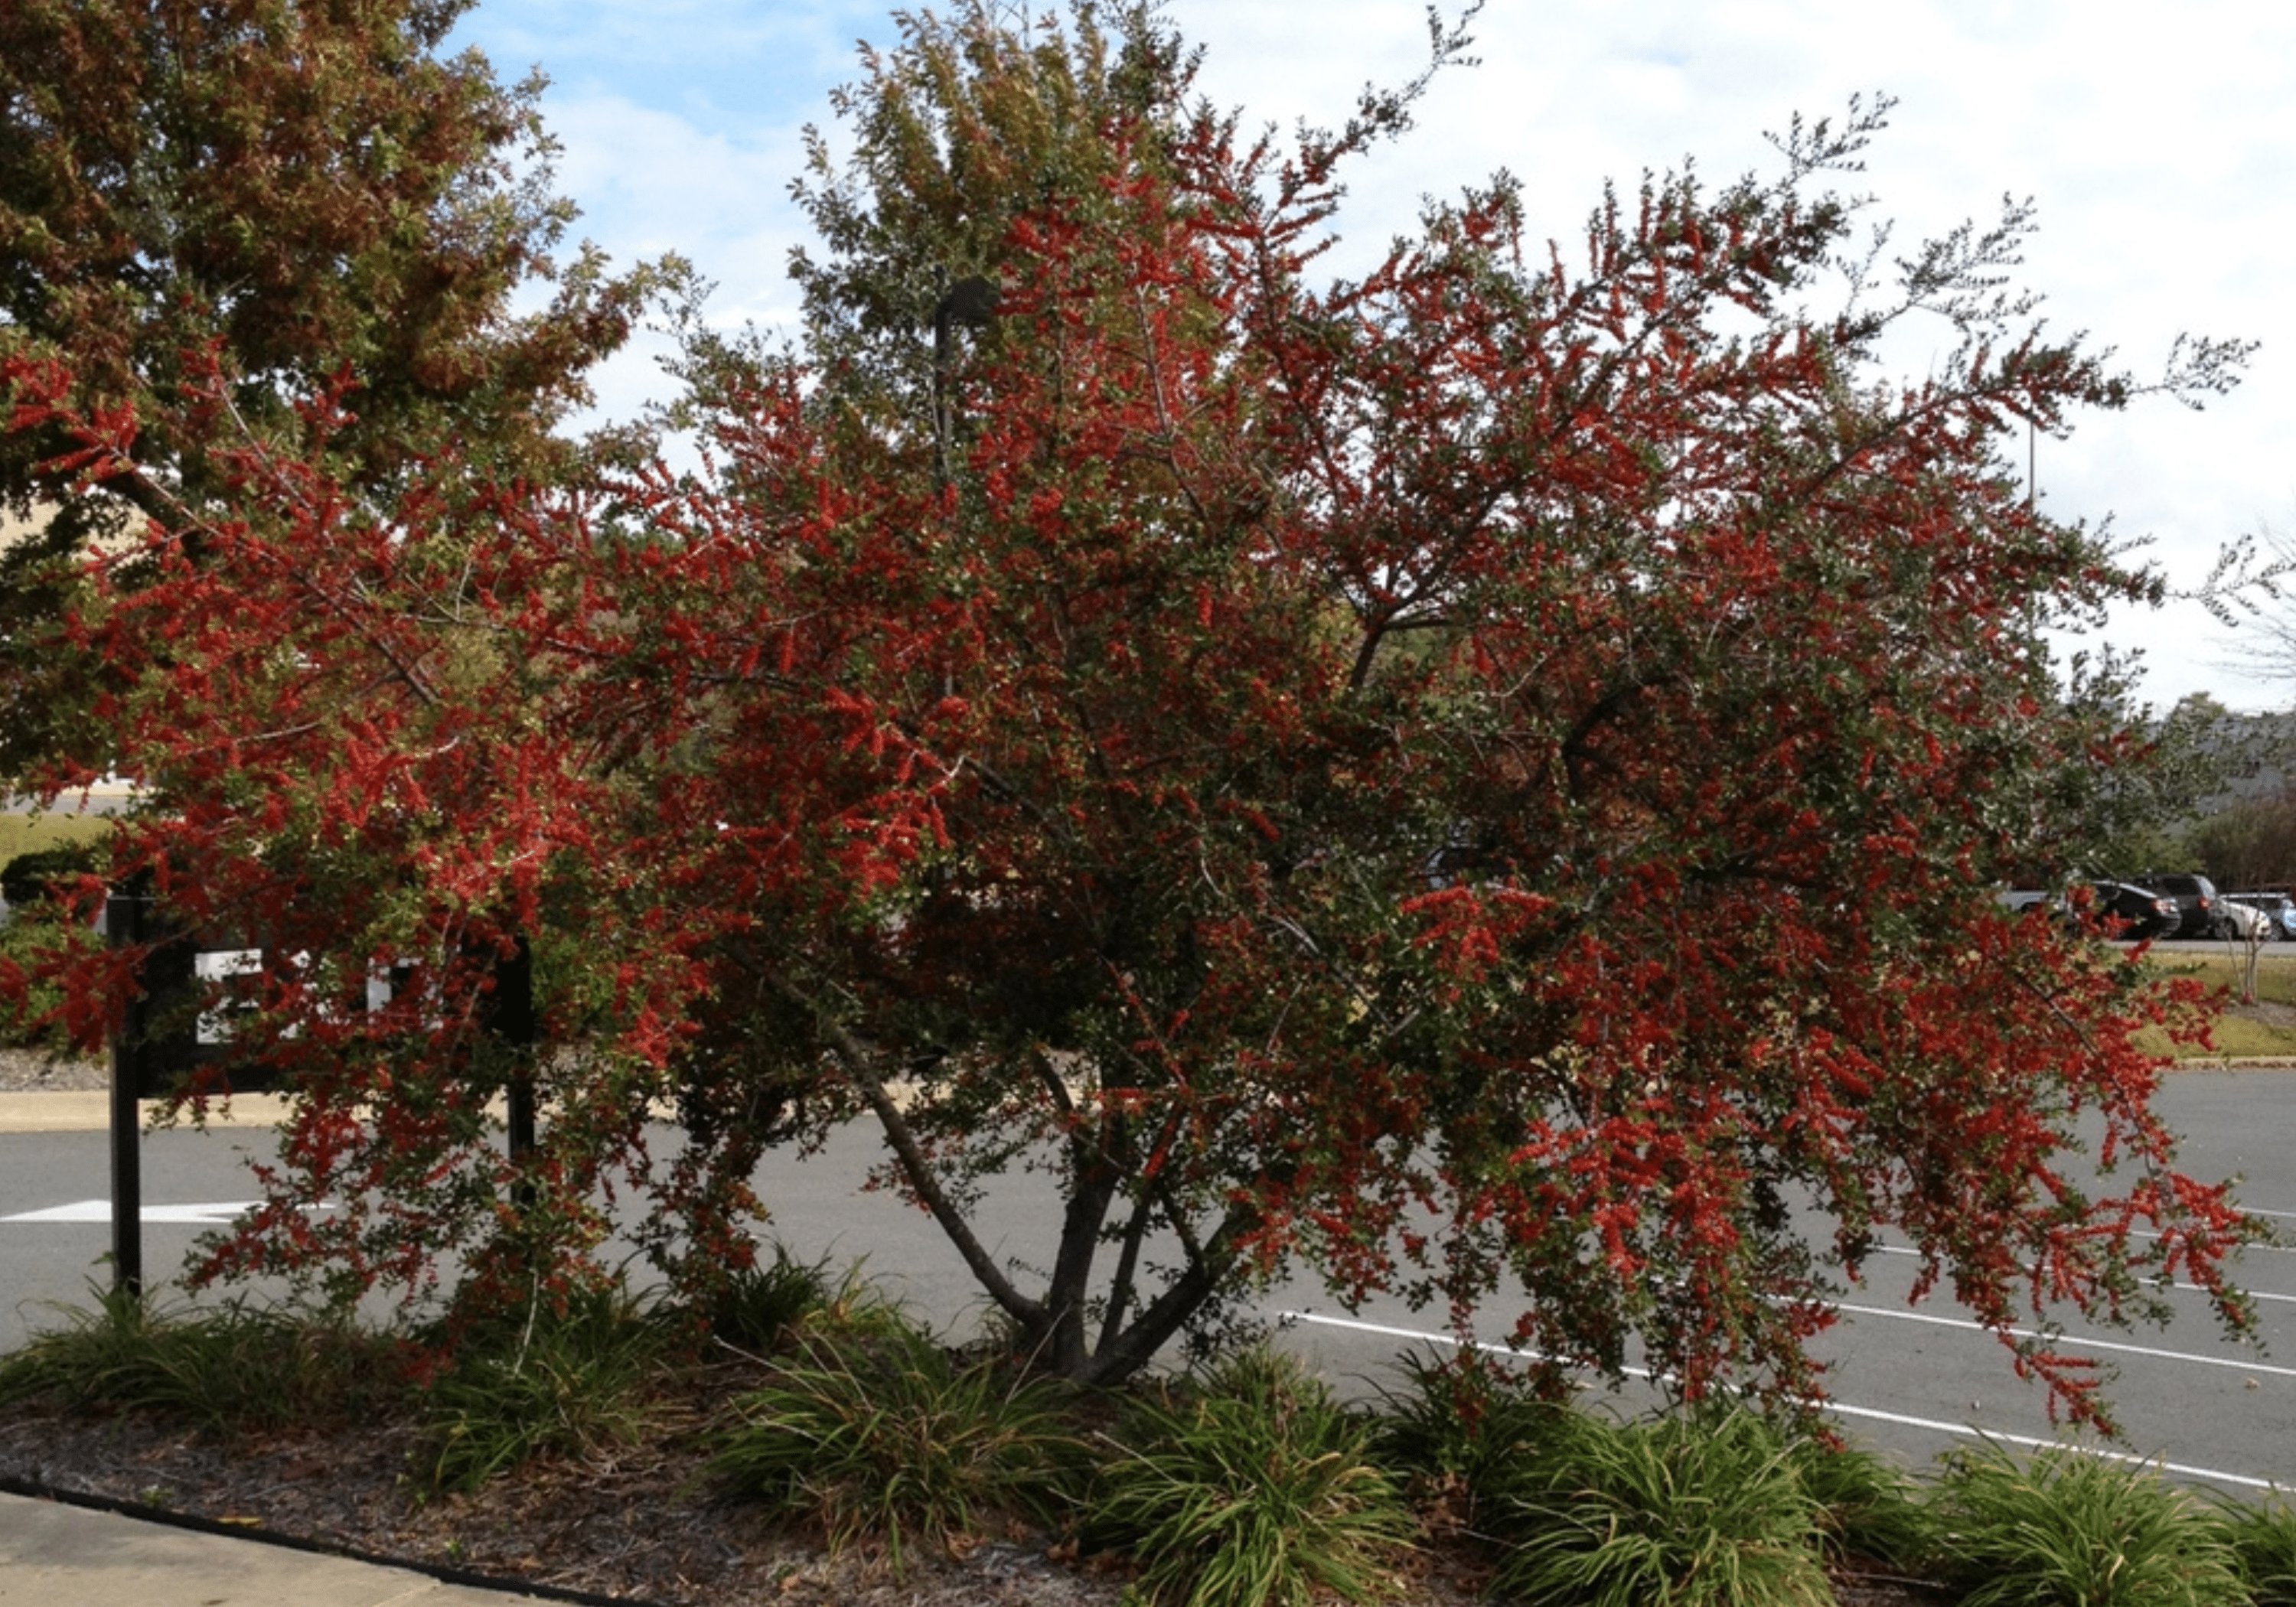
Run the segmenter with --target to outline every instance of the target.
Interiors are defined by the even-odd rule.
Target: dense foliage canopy
[[[1284,147],[1188,101],[1190,58],[1148,10],[1011,34],[980,7],[913,20],[843,101],[854,148],[800,186],[823,236],[796,353],[720,339],[691,357],[709,469],[555,495],[440,493],[428,442],[391,497],[351,494],[338,462],[358,395],[315,397],[298,451],[225,428],[229,373],[206,381],[226,515],[154,525],[156,584],[114,596],[84,629],[127,687],[103,712],[155,799],[119,840],[182,921],[260,933],[269,958],[240,1042],[301,1079],[271,1204],[216,1264],[416,1282],[449,1245],[497,1281],[571,1275],[605,1228],[604,1190],[636,1188],[664,1265],[702,1283],[750,1255],[759,1154],[860,1112],[886,1135],[886,1177],[931,1209],[1027,1350],[1070,1378],[1122,1377],[1184,1331],[1211,1337],[1256,1278],[1305,1256],[1345,1296],[1395,1288],[1556,1360],[1803,1390],[1830,1296],[1889,1234],[2004,1338],[2030,1310],[2150,1313],[2144,1279],[2169,1274],[2214,1291],[2245,1225],[2222,1190],[2179,1176],[2134,1031],[2172,1008],[2120,953],[2007,915],[1988,890],[2012,867],[2073,852],[2101,769],[2135,755],[2103,711],[2055,685],[2039,628],[2152,584],[2024,499],[2000,448],[2139,388],[2040,331],[1997,283],[2026,220],[1954,234],[1884,273],[1849,247],[1857,209],[1824,190],[1882,124],[1876,106],[1783,137],[1778,174],[1710,191],[1685,173],[1606,197],[1578,238],[1539,248],[1505,178],[1441,204],[1360,280],[1315,278],[1347,159],[1403,127],[1422,82]],[[1008,1262],[973,1232],[972,1207],[1000,1171],[1048,1170],[1062,1206],[1043,1244]],[[532,940],[545,1043],[525,1059],[478,1031],[496,956]],[[536,1078],[551,1114],[512,1209],[485,1103],[511,1077]],[[93,427],[67,367],[10,357],[19,440]],[[1940,319],[1959,342],[1917,382],[1890,378],[1878,346],[1906,318]],[[2081,1362],[2016,1341],[2061,1399],[2094,1407]],[[73,978],[92,1034],[124,981],[126,956]],[[375,1012],[345,1003],[383,964],[424,968]],[[2226,350],[2197,346],[2162,387],[2220,385]],[[125,422],[82,465],[96,478],[133,471]]]

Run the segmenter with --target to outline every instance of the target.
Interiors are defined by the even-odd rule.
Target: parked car
[[[2169,894],[2125,881],[2102,881],[2093,883],[2091,911],[2100,919],[2115,922],[2114,935],[2132,941],[2185,935],[2178,901]]]
[[[2181,914],[2177,936],[2191,939],[2216,939],[2227,935],[2220,894],[2208,877],[2196,873],[2147,873],[2128,879],[2137,886],[2174,898]]]
[[[2095,881],[2060,892],[2013,889],[1997,895],[2004,905],[2013,911],[2050,913],[2078,927],[2082,918],[2094,918],[2110,936],[2130,940],[2158,939],[2176,934],[2180,916],[2175,898],[2118,881]]]
[[[2276,924],[2264,911],[2232,899],[2228,896],[2218,901],[2219,925],[2227,939],[2245,943],[2259,943],[2267,940],[2272,937]]]
[[[2268,922],[2267,937],[2275,941],[2296,938],[2296,899],[2283,892],[2244,891],[2224,894],[2226,904],[2255,908],[2265,914]]]

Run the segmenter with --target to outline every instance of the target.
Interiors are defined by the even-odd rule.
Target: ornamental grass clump
[[[1793,1457],[1775,1426],[1742,1410],[1709,1410],[1622,1423],[1577,1412],[1554,1411],[1505,1480],[1486,1518],[1505,1550],[1492,1582],[1496,1595],[1527,1602],[1584,1603],[1586,1607],[1827,1607],[1833,1601],[1818,1540],[1819,1504],[1797,1474]]]
[[[2230,1527],[2197,1496],[2166,1483],[2157,1471],[2063,1448],[2049,1448],[2025,1459],[1991,1445],[1951,1456],[1930,1504],[1938,1531],[1940,1572],[1964,1592],[1963,1607],[2233,1607],[2251,1602]]]
[[[2245,1586],[2256,1607],[2296,1607],[2296,1513],[2284,1494],[2276,1492],[2262,1505],[2226,1500],[2221,1513]]]
[[[1549,1435],[1554,1420],[1570,1409],[1542,1393],[1543,1381],[1533,1375],[1490,1367],[1473,1357],[1447,1365],[1406,1353],[1398,1362],[1408,1382],[1402,1390],[1383,1391],[1374,1434],[1380,1459],[1404,1477],[1423,1522],[1433,1532],[1473,1534],[1533,1444]]]
[[[899,1575],[914,1546],[950,1546],[1000,1519],[1018,1515],[1049,1522],[1063,1515],[1082,1481],[1083,1447],[1065,1424],[1053,1385],[1025,1380],[998,1356],[958,1360],[930,1334],[882,1308],[863,1308],[798,1331],[793,1346],[766,1384],[737,1403],[739,1423],[724,1433],[712,1468],[731,1484],[782,1515],[816,1523],[836,1553],[859,1543],[882,1546],[891,1570]]]
[[[62,1320],[0,1359],[0,1404],[45,1398],[73,1408],[161,1413],[217,1434],[358,1417],[404,1382],[403,1347],[395,1338],[361,1331],[336,1316],[241,1298],[201,1305],[160,1306],[149,1298],[115,1289],[96,1291],[88,1308],[58,1307]]]
[[[557,1300],[538,1294],[523,1312],[505,1314],[457,1336],[448,1363],[431,1383],[427,1403],[431,1429],[429,1473],[439,1488],[470,1490],[542,1453],[578,1451],[635,1439],[644,1430],[649,1391],[680,1349],[677,1323],[668,1312],[650,1309],[620,1283],[576,1291]]]
[[[826,1259],[806,1264],[793,1259],[783,1247],[776,1246],[772,1261],[733,1270],[712,1293],[705,1311],[710,1336],[744,1351],[763,1352],[777,1348],[808,1315],[840,1302],[849,1304],[857,1298],[860,1286],[857,1273],[833,1287],[828,1275]]]
[[[1137,1592],[1147,1602],[1213,1607],[1305,1604],[1323,1593],[1359,1603],[1390,1595],[1417,1530],[1395,1479],[1373,1459],[1371,1424],[1336,1404],[1324,1386],[1287,1358],[1253,1350],[1226,1362],[1196,1388],[1138,1402],[1111,1437],[1085,1526],[1087,1541],[1124,1550],[1140,1568]]]
[[[1908,1574],[1923,1569],[1935,1547],[1934,1526],[1915,1482],[1883,1456],[1870,1450],[1805,1438],[1792,1442],[1788,1455],[1797,1477],[1816,1506],[1816,1539],[1825,1557],[1841,1562],[1862,1558]]]

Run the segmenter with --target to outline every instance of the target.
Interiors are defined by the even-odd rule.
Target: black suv
[[[2124,882],[2100,880],[2087,884],[2087,897],[2080,898],[2079,885],[2062,893],[2031,890],[2008,890],[1997,895],[2012,912],[2037,912],[2064,920],[2075,931],[2089,930],[2089,922],[2103,935],[2131,941],[2161,938],[2177,931],[2178,912],[2174,898]]]
[[[2176,936],[2187,939],[2216,939],[2226,936],[2227,929],[2221,910],[2221,897],[2208,877],[2195,873],[2149,873],[2128,879],[2136,885],[2176,900],[2181,917]]]

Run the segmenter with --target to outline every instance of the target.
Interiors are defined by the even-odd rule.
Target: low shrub
[[[0,1047],[38,1049],[52,1054],[64,1054],[72,1048],[67,1033],[50,1019],[63,1004],[62,990],[53,984],[33,980],[28,973],[43,954],[94,950],[104,942],[102,933],[64,906],[45,899],[12,907],[7,920],[0,922]],[[20,988],[9,986],[6,980],[12,969],[20,980]]]
[[[104,859],[99,840],[69,840],[45,842],[43,846],[13,855],[0,864],[0,898],[19,910],[50,899],[57,885],[69,884],[99,869]]]

